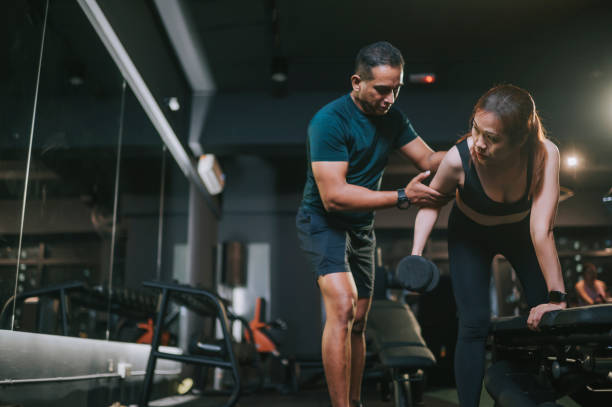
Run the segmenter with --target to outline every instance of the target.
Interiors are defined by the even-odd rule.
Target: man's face
[[[399,66],[395,67],[387,65],[380,65],[371,69],[372,78],[368,80],[364,80],[358,75],[352,75],[353,96],[357,104],[365,114],[372,115],[382,115],[386,114],[397,99],[400,89],[403,84],[403,67]]]

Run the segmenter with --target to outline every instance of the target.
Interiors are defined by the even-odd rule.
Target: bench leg
[[[394,391],[394,403],[395,407],[413,407],[412,394],[411,387],[410,378],[409,374],[405,373],[400,375],[394,375],[393,385]]]

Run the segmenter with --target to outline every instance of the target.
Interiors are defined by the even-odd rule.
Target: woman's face
[[[483,110],[478,110],[475,115],[473,120],[471,134],[473,141],[474,155],[480,164],[492,164],[509,158],[514,154],[518,152],[519,148],[510,144],[509,138],[503,134],[503,127],[500,118],[494,113]]]
[[[596,279],[596,271],[591,270],[587,270],[584,274],[584,279],[587,284],[592,285],[593,283]]]

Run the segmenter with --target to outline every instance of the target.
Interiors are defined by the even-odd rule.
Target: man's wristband
[[[398,196],[396,205],[398,209],[406,209],[410,207],[411,205],[410,199],[406,196],[405,189],[401,188],[397,190],[397,192]]]

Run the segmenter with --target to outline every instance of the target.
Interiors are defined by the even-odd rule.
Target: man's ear
[[[354,91],[359,92],[362,81],[361,77],[357,74],[355,74],[351,76],[351,84]]]

